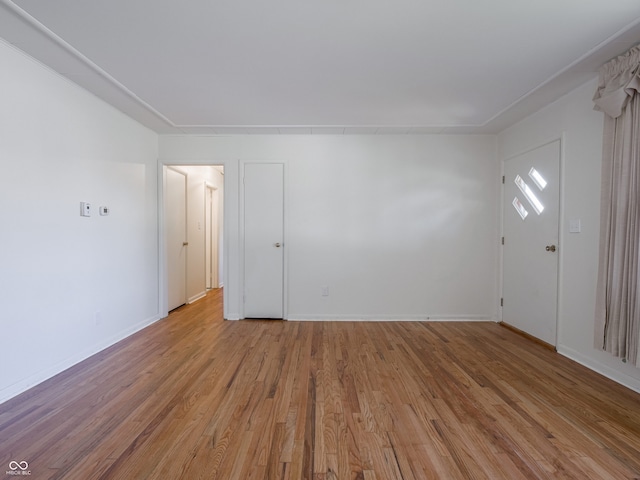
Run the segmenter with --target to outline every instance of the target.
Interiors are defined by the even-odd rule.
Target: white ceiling
[[[227,134],[232,133],[495,133],[593,77],[600,65],[640,41],[640,2],[636,0],[191,0],[183,2],[164,0],[0,0],[0,36],[159,133]]]

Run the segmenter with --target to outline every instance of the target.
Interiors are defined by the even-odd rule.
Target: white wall
[[[208,166],[192,166],[179,166],[175,168],[185,174],[187,178],[187,239],[189,244],[187,252],[187,298],[188,304],[206,295],[205,244],[205,183],[217,188],[221,200],[224,194],[224,176],[219,170]],[[220,221],[219,251],[223,252],[223,225]],[[222,209],[218,214],[219,219],[223,218]],[[219,207],[224,207],[222,200]],[[223,262],[219,262],[221,269]]]
[[[157,135],[0,41],[0,220],[0,323],[2,358],[0,365],[0,402],[9,398],[158,319]],[[94,208],[93,217],[84,218],[79,215],[81,201],[91,202]],[[97,215],[100,204],[110,206],[111,215],[103,217]]]
[[[160,158],[164,164],[225,164],[225,212],[228,249],[225,301],[227,318],[242,317],[238,206],[240,164],[244,161],[278,161],[286,164],[286,246],[288,287],[286,308],[288,319],[398,319],[435,318],[496,319],[499,212],[499,164],[496,158],[495,136],[288,136],[238,136],[232,137],[160,136]],[[323,284],[329,287],[329,297],[320,296]]]
[[[593,348],[593,313],[597,263],[602,115],[591,110],[594,81],[498,135],[498,144],[493,136],[247,136],[227,137],[161,136],[159,142],[161,164],[220,164],[225,166],[225,232],[226,248],[225,305],[227,319],[242,315],[241,293],[239,220],[240,166],[242,161],[281,161],[286,164],[287,275],[288,281],[287,312],[290,319],[391,318],[497,318],[499,247],[499,161],[564,134],[562,228],[558,350],[640,392],[640,370]],[[0,221],[0,329],[4,354],[0,370],[0,402],[24,390],[158,319],[158,136],[7,45],[0,42]],[[91,201],[95,214],[88,219],[79,216],[79,201]],[[582,234],[569,234],[567,225],[570,218],[582,219]],[[99,204],[111,207],[108,218],[97,215]],[[330,297],[321,297],[320,286],[329,285]]]
[[[640,392],[640,369],[624,364],[620,360],[593,348],[595,296],[598,256],[599,214],[603,114],[593,111],[592,97],[597,83],[593,80],[540,111],[506,130],[498,136],[499,153],[501,161],[564,134],[563,176],[561,211],[561,237],[560,250],[558,351],[563,354]],[[581,219],[582,233],[569,233],[569,219]]]

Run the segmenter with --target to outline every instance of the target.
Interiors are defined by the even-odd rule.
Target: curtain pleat
[[[602,174],[600,250],[596,307],[596,330],[595,343],[597,347],[634,364],[640,366],[638,347],[640,338],[640,110],[640,47],[635,47],[626,54],[611,61],[601,68],[599,85],[594,98],[595,108],[605,113]]]

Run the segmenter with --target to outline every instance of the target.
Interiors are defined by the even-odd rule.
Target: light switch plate
[[[569,232],[572,233],[580,233],[581,231],[581,219],[570,219],[569,224]]]

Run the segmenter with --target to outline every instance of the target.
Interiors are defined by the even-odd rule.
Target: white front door
[[[168,305],[168,310],[172,310],[186,303],[186,256],[187,252],[186,229],[186,176],[182,173],[167,167],[166,174],[165,206],[166,230]]]
[[[556,345],[559,232],[560,158],[560,140],[556,140],[505,161],[503,275],[503,302],[502,321],[551,345]]]
[[[283,318],[283,278],[284,244],[283,240],[284,228],[284,165],[272,163],[246,163],[244,167],[244,318]]]

